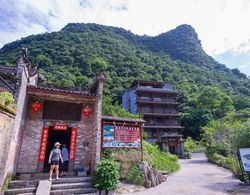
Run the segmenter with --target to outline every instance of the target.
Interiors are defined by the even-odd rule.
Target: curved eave
[[[98,97],[95,95],[87,93],[89,92],[79,91],[73,91],[60,89],[43,87],[28,85],[27,87],[27,91],[28,95],[33,96],[49,99],[58,99],[56,98],[63,100],[70,100],[72,101],[77,100],[96,101]]]

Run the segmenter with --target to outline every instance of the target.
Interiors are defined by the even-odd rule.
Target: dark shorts
[[[59,161],[51,161],[50,165],[59,165]]]

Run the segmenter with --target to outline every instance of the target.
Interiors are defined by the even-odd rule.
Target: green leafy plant
[[[13,104],[14,100],[13,95],[11,93],[7,92],[1,92],[0,95],[0,100],[4,101],[4,104],[7,106],[11,104]]]
[[[236,175],[240,175],[242,174],[241,171],[239,162],[236,156],[230,156],[226,157],[220,154],[211,152],[212,151],[207,151],[206,153],[209,161],[225,168],[229,169]]]
[[[184,147],[185,151],[189,153],[192,152],[204,152],[205,150],[206,149],[202,146],[201,146],[200,142],[198,143],[190,137],[187,137],[186,142],[185,140]]]
[[[117,189],[119,184],[119,176],[120,178],[119,171],[119,163],[116,162],[111,160],[102,160],[97,166],[96,171],[94,175],[94,179],[95,187],[100,190],[105,190],[105,191],[107,195],[108,191]]]
[[[144,160],[148,161],[150,165],[156,168],[157,170],[166,171],[170,173],[172,173],[178,171],[180,167],[178,163],[178,157],[169,153],[164,152],[159,150],[158,146],[155,146],[147,142],[143,141],[144,159]]]
[[[102,152],[102,159],[111,159],[112,155],[112,153],[113,153],[111,149],[103,149]]]
[[[145,180],[144,175],[144,174],[139,168],[138,164],[134,164],[136,165],[132,166],[127,175],[125,179],[126,179],[127,182],[132,183],[138,185],[143,185]]]
[[[103,98],[102,109],[103,115],[113,116],[117,117],[121,117],[136,118],[142,118],[142,116],[138,114],[133,114],[129,112],[128,112],[120,105],[116,102],[117,103],[113,103],[112,98],[107,96],[104,96]]]

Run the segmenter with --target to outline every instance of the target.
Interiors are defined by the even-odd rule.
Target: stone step
[[[50,173],[45,172],[47,173],[33,173],[32,176],[33,179],[41,179],[48,178],[49,174]],[[64,173],[68,176],[65,177],[76,177],[76,173],[74,172],[68,172]],[[55,176],[55,171],[53,174],[54,178]]]
[[[17,188],[28,187],[37,187],[39,181],[37,180],[12,180],[14,181],[10,181],[8,188],[11,189]]]
[[[77,194],[80,195],[99,195],[99,193],[97,192],[93,193],[89,193],[85,194]]]
[[[34,193],[22,193],[18,195],[35,195],[35,191]]]
[[[70,189],[85,188],[92,188],[94,187],[92,183],[90,182],[83,182],[79,183],[70,183],[54,184],[52,185],[51,190],[66,189]]]
[[[31,193],[35,193],[36,189],[36,187],[27,187],[23,188],[9,189],[6,191],[5,190],[5,195],[17,195]]]
[[[56,190],[52,190],[50,193],[50,195],[67,195],[82,194],[86,195],[87,194],[97,194],[97,189],[95,188],[79,188],[77,189],[66,189]]]
[[[90,177],[63,177],[59,178],[59,180],[52,179],[54,180],[52,180],[52,184],[67,183],[76,183],[87,182],[91,182],[92,180],[92,178]]]

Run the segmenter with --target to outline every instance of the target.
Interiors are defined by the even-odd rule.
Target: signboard
[[[141,146],[141,130],[140,126],[116,125],[104,125],[102,129],[102,147],[105,148],[140,148]]]
[[[44,128],[43,131],[41,141],[39,154],[38,158],[38,162],[44,162],[46,150],[47,143],[49,130],[48,128]]]
[[[250,148],[239,148],[239,153],[243,168],[244,171],[246,172],[250,172]]]
[[[70,145],[70,149],[69,160],[74,160],[75,158],[76,143],[77,128],[76,130],[76,128],[72,128],[71,135]]]
[[[67,125],[63,124],[56,124],[53,128],[53,130],[67,130],[68,129]]]

